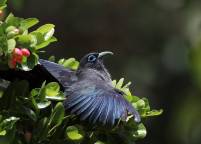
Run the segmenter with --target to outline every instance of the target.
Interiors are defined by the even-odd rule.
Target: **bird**
[[[41,59],[39,61],[42,66],[64,87],[64,91],[66,98],[63,103],[65,109],[70,111],[71,113],[76,115],[80,117],[80,120],[86,120],[93,124],[99,123],[103,125],[109,125],[113,126],[117,120],[126,120],[128,115],[132,115],[135,122],[138,123],[141,121],[140,115],[136,109],[132,106],[132,104],[127,101],[124,96],[124,92],[116,88],[112,85],[112,81],[111,76],[109,72],[106,68],[104,64],[104,57],[107,55],[113,55],[113,53],[109,51],[99,52],[92,52],[87,54],[81,58],[79,66],[77,70],[73,70],[65,68],[63,66],[56,63]]]

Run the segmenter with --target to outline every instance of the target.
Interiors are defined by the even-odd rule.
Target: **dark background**
[[[132,90],[135,95],[148,98],[153,108],[160,108],[164,109],[164,113],[160,116],[147,121],[146,126],[147,126],[148,134],[146,138],[137,142],[139,144],[201,144],[201,44],[201,0],[102,0],[11,0],[9,6],[9,10],[13,11],[16,16],[28,18],[29,17],[36,17],[41,20],[41,25],[47,23],[52,23],[56,25],[56,32],[55,34],[59,41],[51,45],[46,49],[47,53],[42,55],[44,57],[55,55],[58,59],[72,57],[79,59],[85,54],[92,51],[102,51],[107,50],[112,51],[116,54],[106,60],[106,64],[115,80],[124,77],[133,82]]]

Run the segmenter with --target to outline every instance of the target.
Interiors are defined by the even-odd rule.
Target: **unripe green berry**
[[[14,30],[15,29],[17,28],[14,26],[9,26],[7,27],[5,32],[8,33]]]
[[[19,30],[18,29],[14,29],[14,30],[9,32],[7,35],[7,36],[9,39],[14,37],[15,36],[19,34]]]

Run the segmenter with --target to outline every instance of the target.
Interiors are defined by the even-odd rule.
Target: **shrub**
[[[125,98],[137,109],[140,114],[142,119],[142,123],[136,123],[128,117],[126,121],[121,120],[112,128],[103,127],[90,125],[78,120],[76,116],[66,113],[62,102],[64,101],[65,96],[58,82],[46,82],[40,83],[41,87],[33,87],[32,81],[23,80],[16,75],[9,75],[9,71],[17,72],[23,75],[25,71],[30,72],[35,68],[38,63],[40,53],[44,47],[57,40],[53,35],[54,33],[54,24],[46,24],[30,32],[30,28],[37,24],[39,20],[35,18],[29,18],[27,19],[16,17],[12,14],[9,14],[6,19],[0,22],[0,101],[0,144],[13,144],[31,143],[35,144],[58,143],[80,143],[109,144],[116,143],[127,144],[132,143],[138,139],[143,139],[146,135],[146,129],[143,123],[147,118],[161,114],[163,110],[151,110],[148,100],[146,98],[142,98],[132,95],[129,89],[130,81],[128,84],[124,84],[124,77],[118,81],[114,80],[113,85],[125,93]],[[73,58],[62,59],[57,62],[67,68],[70,68],[76,70],[79,64],[80,63]],[[6,6],[6,0],[0,0],[0,13],[3,13],[3,10]],[[54,56],[49,59],[54,61]],[[9,76],[5,78],[5,73]],[[14,77],[11,82],[10,77]]]

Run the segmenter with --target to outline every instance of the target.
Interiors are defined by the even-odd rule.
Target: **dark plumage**
[[[81,120],[87,120],[93,123],[100,123],[104,124],[114,125],[115,121],[121,119],[126,119],[128,113],[133,114],[135,122],[140,122],[140,118],[139,114],[128,101],[124,98],[123,93],[119,90],[115,89],[112,85],[112,81],[110,75],[105,67],[103,63],[103,56],[107,54],[113,54],[110,52],[103,52],[101,53],[91,53],[86,55],[81,59],[79,67],[77,71],[73,71],[65,68],[55,63],[44,60],[40,60],[40,64],[43,66],[63,85],[65,93],[67,97],[64,103],[65,108],[71,111],[71,113],[75,114],[79,116]]]

